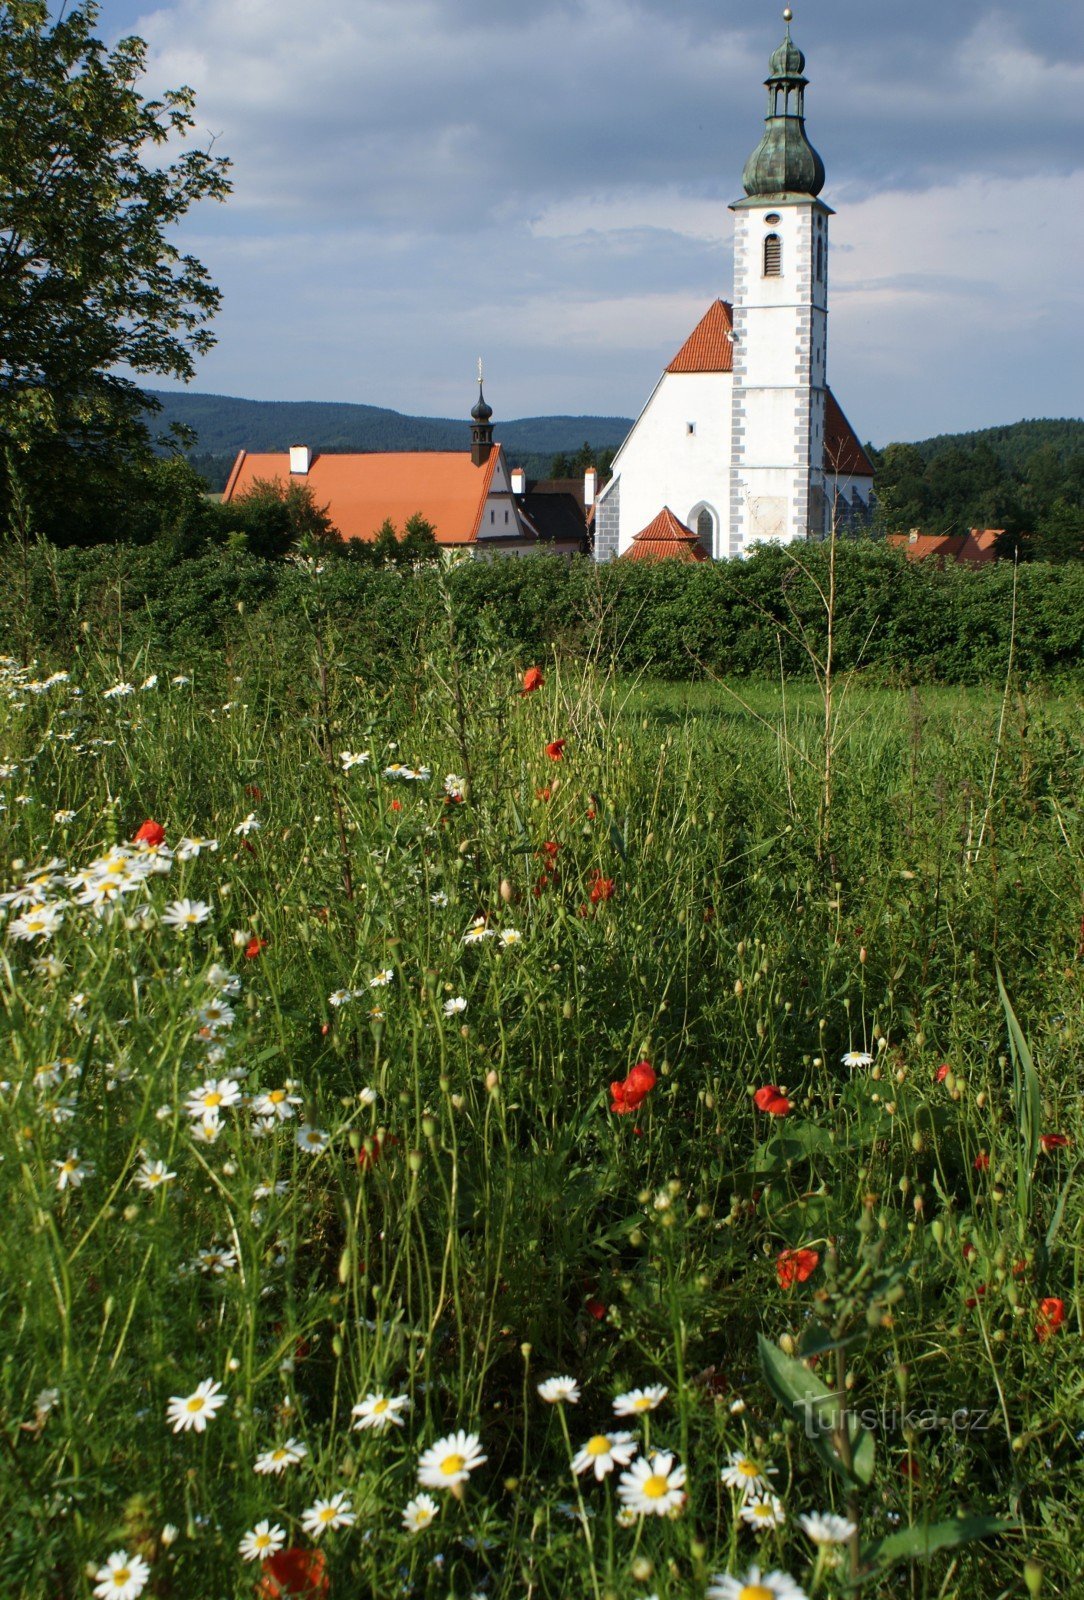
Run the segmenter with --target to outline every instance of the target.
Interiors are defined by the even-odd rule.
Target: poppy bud
[[[510,881],[506,878],[502,878],[499,888],[500,897],[506,904],[511,903],[514,897],[514,891]]]

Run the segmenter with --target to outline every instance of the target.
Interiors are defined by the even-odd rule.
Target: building
[[[741,556],[759,541],[786,543],[867,525],[872,503],[873,467],[827,384],[828,236],[831,209],[819,198],[826,172],[805,131],[805,58],[791,39],[789,8],[784,42],[770,59],[766,131],[743,170],[744,196],[731,207],[735,214],[734,304],[715,299],[663,373],[614,460],[611,479],[598,494],[594,523],[596,560],[607,561],[628,550],[666,507],[713,557]]]
[[[542,551],[569,556],[585,549],[586,525],[573,497],[535,492],[515,491],[502,446],[493,439],[492,411],[485,400],[480,381],[478,400],[471,413],[471,447],[460,451],[324,453],[303,445],[270,454],[240,451],[226,486],[222,502],[230,503],[263,482],[305,484],[344,540],[373,541],[388,518],[401,534],[407,521],[418,513],[433,526],[438,546],[459,549],[477,559],[522,555]]]
[[[933,560],[942,564],[952,561],[971,567],[989,564],[997,559],[997,545],[1005,530],[974,528],[966,534],[954,535],[926,535],[915,529],[905,534],[888,535],[885,542],[888,546],[901,551],[909,562]]]

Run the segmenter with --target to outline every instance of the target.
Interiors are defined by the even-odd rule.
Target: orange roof
[[[826,390],[824,471],[840,476],[874,477],[874,468],[851,426],[831,391]]]
[[[733,370],[732,308],[726,301],[715,300],[666,369],[670,373],[728,372]]]
[[[890,546],[903,551],[907,560],[913,562],[927,559],[952,560],[969,565],[984,565],[996,559],[996,544],[1004,529],[972,529],[965,535],[925,535],[918,532],[888,535],[885,542]]]
[[[634,537],[632,544],[620,559],[655,561],[671,559],[686,563],[708,560],[708,555],[692,532],[680,522],[667,506],[654,519]]]
[[[332,524],[345,539],[372,541],[387,517],[400,533],[409,517],[419,512],[433,525],[439,545],[457,545],[475,541],[501,446],[495,445],[483,467],[474,466],[469,451],[395,452],[315,455],[307,475],[289,474],[289,453],[255,454],[240,451],[223,496],[225,504],[252,489],[256,480],[307,483],[318,506],[326,507]]]

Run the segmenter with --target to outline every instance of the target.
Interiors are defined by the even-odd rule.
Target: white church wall
[[[728,373],[666,373],[665,373],[614,463],[614,472],[620,476],[620,524],[618,554],[628,549],[635,535],[652,520],[665,505],[696,532],[692,514],[705,506],[712,511],[714,523],[713,556],[725,555],[729,492],[731,379]]]

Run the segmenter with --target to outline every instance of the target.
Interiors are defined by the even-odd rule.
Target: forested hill
[[[916,442],[915,447],[926,462],[950,450],[971,451],[981,446],[987,447],[1008,471],[1024,475],[1033,456],[1041,450],[1052,450],[1064,465],[1075,455],[1084,454],[1084,419],[1032,419],[964,433],[940,435]]]
[[[303,443],[327,451],[397,451],[465,448],[469,443],[469,418],[416,417],[365,404],[252,400],[200,393],[149,391],[163,408],[151,420],[153,432],[160,434],[176,423],[193,429],[197,440],[191,447],[192,459],[220,458],[231,463],[239,450],[272,451]],[[541,457],[577,450],[586,441],[599,450],[618,447],[632,425],[627,417],[545,416],[515,420],[495,419],[495,434],[516,465],[520,458]]]

